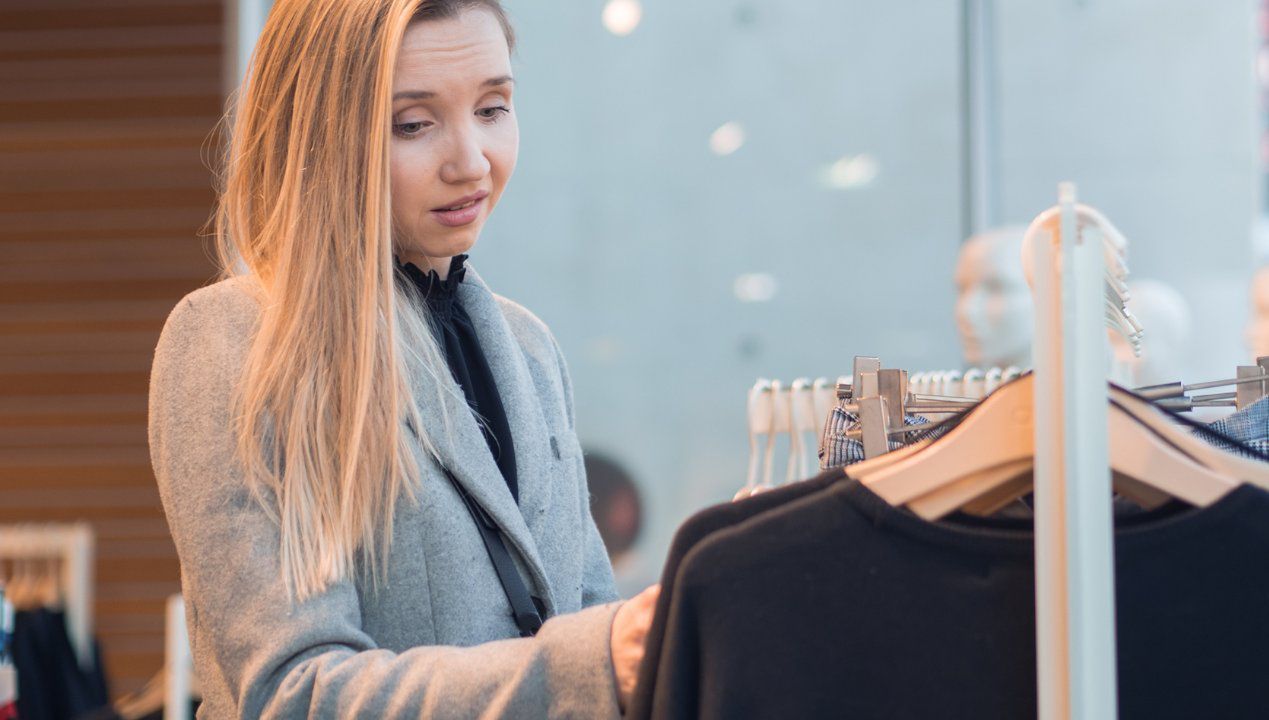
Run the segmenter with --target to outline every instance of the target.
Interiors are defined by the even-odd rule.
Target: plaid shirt
[[[822,435],[818,454],[821,470],[826,470],[850,465],[864,460],[863,442],[858,438],[847,437],[847,433],[856,432],[862,428],[858,414],[844,410],[840,406],[834,408],[827,420]],[[905,426],[915,426],[929,424],[928,420],[921,416],[909,414],[904,417]],[[894,451],[904,446],[903,436],[895,435],[889,441],[889,450]]]
[[[1204,426],[1196,426],[1194,433],[1213,446],[1257,460],[1269,460],[1269,398],[1264,398],[1233,414]],[[852,465],[864,460],[863,443],[859,438],[846,435],[860,431],[861,424],[857,414],[835,407],[825,423],[818,454],[822,470]],[[905,436],[895,435],[889,442],[889,449],[893,451],[917,440],[937,437],[951,428],[945,425],[935,425],[930,431],[920,434],[915,433]],[[909,414],[904,417],[905,426],[916,426],[930,423],[925,417]]]
[[[1247,456],[1263,460],[1269,453],[1269,398],[1262,399],[1226,417],[1209,424],[1208,427],[1225,437],[1202,434],[1203,438],[1215,446]],[[1256,455],[1246,451],[1251,449]]]

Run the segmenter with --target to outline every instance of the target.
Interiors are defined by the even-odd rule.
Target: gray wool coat
[[[157,346],[150,380],[149,437],[152,464],[181,565],[181,582],[196,671],[204,696],[198,718],[611,718],[619,716],[609,639],[617,598],[611,568],[589,509],[581,451],[575,431],[570,381],[560,350],[545,323],[520,306],[493,293],[470,267],[459,291],[498,382],[517,453],[520,501],[517,507],[460,390],[445,372],[454,444],[436,443],[443,460],[503,529],[530,591],[544,600],[551,616],[535,638],[519,638],[508,602],[470,514],[434,461],[418,446],[415,453],[424,475],[418,502],[398,501],[388,575],[377,593],[353,580],[341,582],[305,602],[290,606],[279,574],[279,531],[250,494],[234,452],[227,407],[260,309],[242,276],[191,292],[170,313]],[[442,419],[434,400],[419,410],[434,435]],[[435,398],[430,379],[419,379],[422,398]]]

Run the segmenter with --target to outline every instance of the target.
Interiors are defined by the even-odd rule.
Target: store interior
[[[1175,393],[1158,404],[1198,425],[1228,422],[1269,393],[1258,358],[1269,356],[1269,9],[1264,0],[901,0],[506,1],[519,40],[513,58],[520,143],[517,171],[468,260],[492,289],[530,309],[550,327],[568,365],[594,515],[623,598],[660,581],[683,523],[705,508],[915,444],[894,417],[952,418],[1008,381],[1029,376],[1073,417],[1088,418],[1087,390],[1106,386],[1078,375],[1073,329],[1044,318],[1069,306],[1039,294],[1073,265],[1054,271],[1028,246],[1086,230],[1122,302],[1096,333],[1111,379],[1126,388],[1239,380]],[[166,316],[184,295],[217,280],[204,231],[215,200],[208,148],[269,11],[269,0],[8,0],[0,6],[0,502],[0,579],[17,610],[54,607],[39,622],[66,624],[61,659],[87,669],[75,686],[122,717],[189,717],[194,677],[181,600],[181,570],[155,482],[146,436],[149,371]],[[1072,570],[1071,633],[1060,657],[1114,670],[1114,649],[1080,642],[1081,622],[1112,622],[1106,596],[1079,595],[1110,566],[1110,532],[1069,554],[1094,563]],[[1049,682],[1042,657],[1040,688],[1061,687],[1058,717],[1097,717],[1115,686],[1079,675]],[[1119,462],[1115,432],[1083,432],[1066,425],[1067,459]],[[896,381],[908,406],[888,400],[880,451],[863,407]],[[665,718],[680,699],[648,695],[639,711]],[[1262,416],[1241,440],[1263,454],[1269,430]],[[1069,509],[1094,514],[1111,510],[1078,498]],[[1065,368],[1067,382],[1049,382],[1040,368]]]

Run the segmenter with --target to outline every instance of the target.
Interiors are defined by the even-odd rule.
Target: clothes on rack
[[[1269,456],[1269,396],[1255,402],[1237,412],[1208,424],[1210,428],[1234,442],[1223,442],[1219,439],[1212,439],[1210,434],[1205,436],[1214,444],[1228,450],[1245,454],[1245,448],[1249,448],[1264,456]]]
[[[818,454],[822,470],[845,467],[865,460],[862,439],[849,436],[861,430],[862,424],[858,415],[839,406],[833,409],[826,421]],[[912,428],[924,428],[905,435],[894,435],[888,442],[890,452],[919,440],[938,438],[955,424],[945,421],[936,423],[923,416],[909,413],[904,416],[904,426]]]
[[[679,565],[664,621],[665,634],[652,683],[639,685],[634,705],[647,704],[656,718],[879,717],[1008,718],[1035,716],[1036,692],[1033,535],[1028,520],[973,518],[959,514],[931,523],[890,505],[856,481],[837,483],[713,533],[696,543]],[[1268,708],[1269,620],[1262,607],[1269,592],[1269,567],[1255,560],[1269,552],[1269,492],[1244,484],[1205,509],[1172,502],[1156,510],[1115,517],[1119,711],[1121,718],[1251,717]]]
[[[684,521],[674,536],[662,573],[661,590],[645,644],[645,654],[639,671],[637,684],[641,691],[633,697],[624,717],[628,720],[648,719],[652,717],[651,700],[657,677],[657,659],[661,653],[670,601],[674,594],[675,580],[679,564],[685,555],[699,542],[711,534],[794,500],[810,495],[846,478],[841,470],[829,470],[813,478],[788,484],[732,502],[706,508]]]
[[[16,611],[12,651],[18,678],[17,713],[22,720],[77,720],[109,705],[106,678],[98,645],[94,642],[94,656],[91,670],[82,668],[68,636],[65,613],[61,609],[35,608]]]
[[[18,688],[15,668],[10,664],[0,661],[0,720],[14,720],[18,717],[16,701]]]
[[[859,416],[838,406],[833,408],[826,421],[822,434],[818,454],[821,470],[844,467],[865,460],[862,440],[854,437],[849,437],[847,433],[858,432],[861,427]],[[909,427],[928,424],[929,420],[919,415],[905,414],[904,424]],[[889,441],[890,450],[897,450],[904,445],[903,436],[893,436]]]

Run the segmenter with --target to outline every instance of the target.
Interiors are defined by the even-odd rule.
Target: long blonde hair
[[[513,48],[514,36],[498,0],[277,0],[253,52],[246,79],[231,101],[226,124],[231,128],[218,174],[218,202],[212,222],[222,279],[249,273],[261,303],[260,320],[232,402],[238,456],[255,496],[279,526],[281,572],[292,598],[303,600],[354,574],[376,587],[387,567],[395,505],[401,495],[416,500],[420,475],[405,422],[430,455],[437,457],[435,438],[421,422],[413,376],[431,375],[441,409],[445,400],[437,372],[448,372],[420,301],[394,269],[389,154],[393,73],[404,32],[411,21],[453,17],[470,6],[493,10]]]

